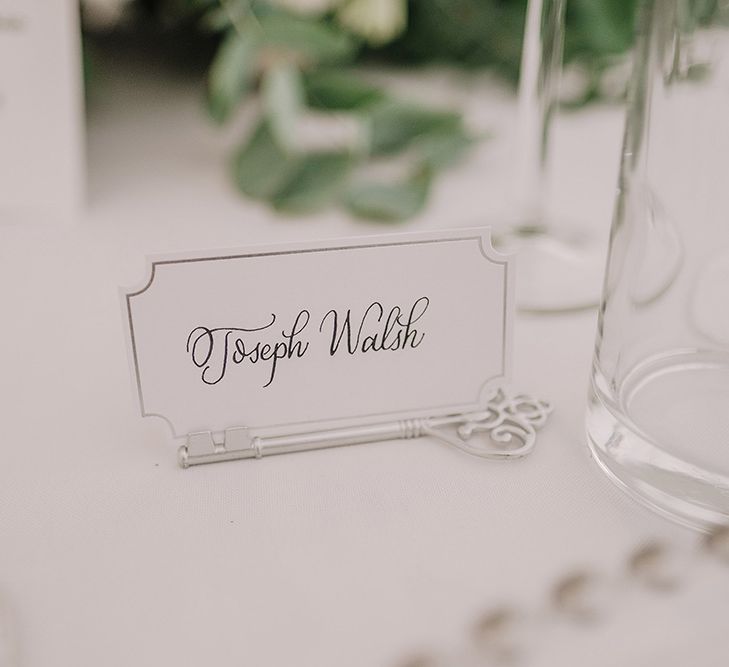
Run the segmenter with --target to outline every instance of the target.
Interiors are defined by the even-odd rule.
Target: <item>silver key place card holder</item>
[[[233,251],[190,253],[151,258],[148,279],[136,289],[122,291],[130,364],[142,416],[159,416],[168,422],[174,437],[186,441],[179,447],[179,463],[184,466],[391,440],[430,437],[477,456],[498,459],[522,458],[535,447],[537,430],[545,423],[551,410],[548,402],[508,393],[514,308],[513,260],[494,251],[487,227],[426,233],[392,234],[326,242],[253,247]]]

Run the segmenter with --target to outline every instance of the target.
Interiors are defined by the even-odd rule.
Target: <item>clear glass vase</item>
[[[729,2],[725,0],[646,0],[642,5],[617,198],[596,345],[587,420],[588,441],[599,464],[621,486],[657,510],[693,527],[729,522]]]

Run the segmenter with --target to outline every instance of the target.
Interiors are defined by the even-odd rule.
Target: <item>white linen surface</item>
[[[619,577],[631,549],[656,536],[678,544],[692,544],[696,537],[641,508],[614,488],[589,457],[583,426],[586,387],[594,336],[595,312],[557,316],[519,316],[516,325],[514,389],[552,400],[556,409],[532,456],[523,461],[501,463],[473,458],[428,440],[376,444],[180,470],[165,423],[139,418],[128,374],[118,287],[139,282],[146,253],[378,233],[383,227],[351,222],[335,211],[310,219],[279,219],[267,209],[237,196],[228,181],[224,156],[242,128],[214,129],[202,117],[198,88],[182,82],[161,86],[153,72],[119,72],[90,111],[90,201],[87,214],[63,229],[44,220],[3,219],[0,228],[1,373],[0,594],[23,667],[186,665],[277,667],[393,667],[413,652],[462,648],[478,613],[503,601],[541,609],[554,579],[581,567]],[[621,592],[612,619],[592,630],[567,628],[539,656],[538,664],[641,665],[727,664],[726,617],[729,574],[694,568],[682,592],[661,596]],[[513,99],[486,77],[435,73],[414,83],[399,80],[400,91],[461,102],[472,122],[497,134],[438,183],[432,204],[421,218],[398,229],[432,229],[500,222],[508,212]],[[597,107],[559,119],[555,140],[554,208],[607,238],[623,122],[621,109]]]

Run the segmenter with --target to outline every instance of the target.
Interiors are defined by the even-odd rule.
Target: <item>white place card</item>
[[[0,0],[0,219],[5,218],[8,211],[46,209],[61,213],[74,210],[80,205],[83,194],[83,129],[79,8],[77,0]]]
[[[509,379],[513,309],[513,266],[510,259],[494,251],[486,228],[430,233],[394,234],[356,239],[164,256],[151,259],[148,277],[136,288],[122,293],[131,368],[142,415],[165,418],[176,438],[204,434],[203,446],[222,458],[244,458],[230,455],[224,436],[245,431],[241,447],[253,447],[260,457],[262,437],[307,432],[306,442],[279,438],[280,452],[313,448],[323,428],[340,428],[340,432],[327,431],[328,446],[373,440],[372,436],[413,437],[427,433],[436,417],[479,413],[479,418],[462,421],[468,431],[497,427],[526,404],[506,401],[487,419],[495,394]],[[355,429],[369,423],[382,425],[366,434]],[[545,412],[541,403],[532,416]]]

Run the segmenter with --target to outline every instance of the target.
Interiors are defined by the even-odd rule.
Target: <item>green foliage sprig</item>
[[[167,43],[176,61],[208,53],[211,30],[218,48],[208,68],[208,110],[215,122],[226,123],[241,105],[255,98],[259,114],[235,155],[233,168],[236,184],[242,192],[284,211],[303,214],[338,202],[356,216],[386,221],[405,219],[422,210],[437,174],[461,156],[473,142],[458,113],[415,105],[357,77],[356,68],[365,59],[383,60],[391,64],[447,63],[465,67],[488,66],[517,81],[527,0],[107,0],[125,7],[138,20],[127,23],[155,41]],[[582,104],[603,94],[602,71],[631,45],[636,0],[567,0],[565,62],[578,64],[586,75],[586,87],[572,103]],[[359,128],[349,143],[315,148],[301,141],[301,122],[313,114],[348,121]],[[404,173],[393,181],[365,177],[368,166],[385,162],[406,163]]]
[[[260,113],[252,131],[237,152],[233,163],[237,188],[250,197],[268,202],[278,210],[295,214],[314,212],[335,203],[343,206],[354,216],[383,221],[398,221],[413,216],[423,208],[436,174],[459,158],[473,141],[459,113],[427,108],[392,96],[383,88],[364,81],[350,67],[373,34],[371,26],[363,25],[360,35],[352,31],[352,16],[345,27],[331,11],[311,16],[294,12],[279,3],[243,0],[197,0],[204,5],[203,21],[223,36],[210,68],[208,80],[208,107],[212,118],[223,124],[248,97],[258,93]],[[336,122],[344,116],[359,128],[354,140],[331,149],[308,148],[298,140],[302,119],[311,114],[326,114]],[[363,166],[392,158],[406,161],[405,175],[395,182],[367,179],[361,174]],[[375,43],[382,42],[383,30],[373,32]],[[338,2],[339,7],[349,7],[349,2]]]
[[[518,76],[527,0],[410,0],[408,28],[396,41],[386,47],[384,55],[393,61],[411,64],[439,62],[455,63],[468,67],[488,66],[515,82]],[[566,0],[564,60],[567,64],[577,63],[587,74],[588,84],[582,95],[582,104],[600,97],[600,78],[605,67],[613,64],[616,58],[630,48],[633,40],[636,9],[639,0]]]

